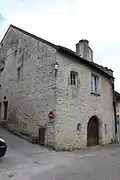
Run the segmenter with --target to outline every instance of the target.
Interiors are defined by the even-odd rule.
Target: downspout
[[[117,122],[116,109],[116,103],[115,92],[114,83],[114,79],[110,80],[112,81],[112,85],[113,97],[113,105],[114,113],[115,127],[115,143],[119,142],[117,140]]]

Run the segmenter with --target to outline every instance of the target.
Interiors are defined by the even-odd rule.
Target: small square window
[[[77,131],[80,132],[81,132],[81,124],[79,122],[77,125]]]
[[[77,86],[78,77],[78,73],[76,72],[71,71],[70,74],[71,85],[73,85]]]
[[[91,76],[91,91],[96,94],[99,94],[99,77],[93,74]]]

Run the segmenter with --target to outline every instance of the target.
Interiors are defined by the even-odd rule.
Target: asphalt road
[[[87,150],[80,150],[82,151],[72,153],[68,152],[58,152],[50,151],[45,148],[41,147],[38,145],[34,145],[26,141],[15,136],[0,128],[0,136],[4,137],[8,145],[8,149],[7,153],[5,157],[0,159],[0,180],[57,180],[120,180],[120,145],[111,145],[104,147],[100,148],[100,147],[91,148]]]

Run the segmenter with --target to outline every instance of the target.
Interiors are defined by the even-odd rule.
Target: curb
[[[0,126],[12,134],[18,136],[18,137],[28,141],[29,142],[33,144],[35,144],[34,140],[31,138],[31,139],[25,136],[24,136],[21,134],[15,131],[14,131],[11,129],[7,127],[5,126],[7,125],[1,125],[0,123]]]
[[[53,149],[47,146],[43,145],[42,145],[34,139],[23,135],[7,127],[6,125],[0,124],[0,127],[4,129],[14,135],[25,140],[29,142],[29,143],[41,145],[39,146],[47,148],[49,151],[55,151]]]

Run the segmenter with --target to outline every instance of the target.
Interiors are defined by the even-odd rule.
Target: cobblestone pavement
[[[78,152],[58,152],[50,151],[47,149],[38,145],[34,145],[9,133],[1,128],[0,129],[0,135],[4,138],[7,143],[8,149],[7,153],[5,157],[0,159],[0,180],[57,180],[120,180],[120,145],[111,145],[103,147],[99,147],[91,148],[87,150],[82,150]]]

